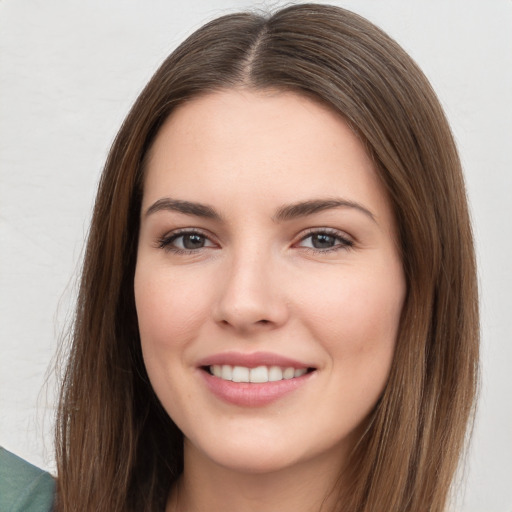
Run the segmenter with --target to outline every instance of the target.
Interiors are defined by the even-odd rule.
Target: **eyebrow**
[[[333,198],[329,199],[318,199],[299,202],[293,204],[281,206],[273,217],[274,222],[285,221],[317,213],[325,210],[339,208],[352,208],[361,212],[367,216],[376,223],[376,219],[373,213],[368,209],[356,202],[339,198]]]
[[[158,200],[148,208],[145,214],[146,217],[159,211],[173,211],[189,215],[216,220],[221,220],[220,214],[211,206],[199,203],[182,200],[178,200],[166,197]]]
[[[368,209],[356,202],[339,198],[331,199],[318,199],[303,201],[279,207],[272,218],[273,222],[280,222],[287,221],[317,213],[325,210],[339,208],[352,208],[361,212],[376,223],[375,215]],[[205,204],[183,200],[179,200],[166,197],[158,200],[146,210],[145,217],[160,211],[173,211],[189,215],[221,221],[222,217],[213,207]]]

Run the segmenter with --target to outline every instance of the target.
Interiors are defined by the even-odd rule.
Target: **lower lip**
[[[232,382],[212,375],[206,371],[200,370],[206,384],[210,391],[216,396],[224,401],[235,405],[247,407],[259,407],[267,405],[280,399],[304,385],[310,379],[314,372],[310,372],[305,374],[300,377],[271,382],[259,383]]]

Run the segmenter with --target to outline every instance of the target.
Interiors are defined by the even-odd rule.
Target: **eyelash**
[[[324,254],[334,252],[341,250],[348,250],[354,246],[354,242],[347,237],[342,235],[341,232],[331,228],[311,228],[306,234],[302,236],[298,242],[294,245],[300,244],[309,238],[315,235],[323,235],[334,238],[338,243],[332,247],[325,248],[321,249],[312,247],[298,247],[302,249],[309,251],[315,254]],[[211,241],[208,235],[197,229],[183,229],[172,233],[163,237],[158,240],[158,248],[171,252],[177,255],[188,255],[196,253],[206,247],[202,247],[195,249],[184,249],[171,245],[177,240],[188,235],[197,235],[205,239]]]
[[[172,243],[178,239],[184,237],[188,235],[197,235],[207,240],[211,240],[206,234],[199,230],[195,229],[182,229],[184,230],[179,230],[167,235],[166,235],[158,240],[158,248],[163,249],[166,251],[171,252],[178,255],[188,255],[193,254],[204,247],[196,249],[182,249],[178,247],[173,246]]]
[[[332,247],[320,249],[312,247],[300,247],[316,254],[323,254],[335,252],[342,250],[348,250],[354,246],[354,242],[341,232],[331,228],[310,228],[305,235],[301,237],[298,243],[300,243],[315,235],[325,235],[334,239],[338,242]]]

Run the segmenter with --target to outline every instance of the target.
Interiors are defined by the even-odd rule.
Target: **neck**
[[[221,510],[225,512],[260,512],[260,510],[286,512],[325,512],[333,510],[338,497],[337,484],[341,471],[341,464],[333,465],[333,461],[321,457],[275,471],[260,473],[246,472],[220,466],[192,448],[186,446],[184,472],[170,495],[166,512],[202,512],[210,510]]]

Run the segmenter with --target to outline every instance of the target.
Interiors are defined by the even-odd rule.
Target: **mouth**
[[[299,378],[316,370],[310,367],[308,368],[304,367],[282,366],[273,365],[269,366],[263,365],[252,367],[224,364],[213,364],[215,365],[202,366],[201,369],[213,376],[226,381],[230,381],[238,383],[253,383],[258,384],[288,380]]]
[[[290,358],[283,355],[268,352],[242,353],[233,351],[210,355],[199,361],[197,367],[208,390],[212,392],[214,396],[226,403],[240,407],[263,407],[295,393],[300,389],[308,386],[308,382],[314,382],[318,368],[306,362]]]

